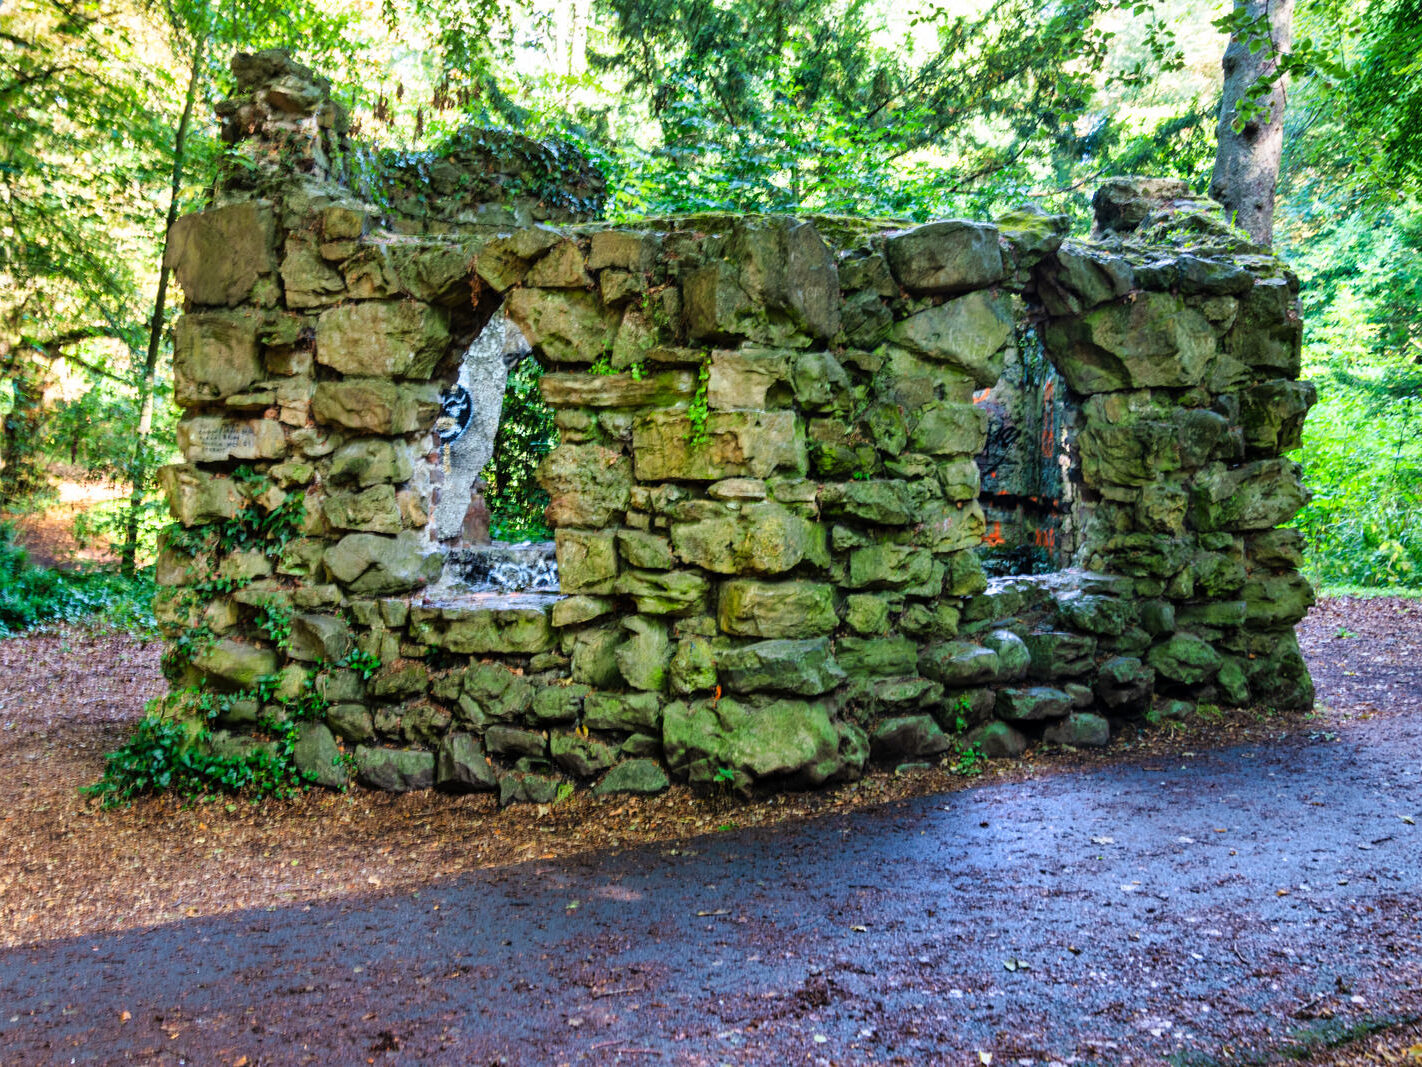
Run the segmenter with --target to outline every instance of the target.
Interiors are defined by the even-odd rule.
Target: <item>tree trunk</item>
[[[16,511],[45,484],[37,461],[39,432],[43,417],[42,407],[43,389],[42,375],[36,363],[20,354],[9,371],[13,376],[14,406],[0,422],[0,510]]]
[[[122,573],[130,576],[135,572],[141,511],[151,467],[150,445],[154,406],[154,380],[162,340],[169,274],[166,264],[169,236],[177,217],[185,159],[186,142],[200,82],[206,42],[205,37],[199,36],[195,44],[184,105],[175,137],[169,203],[166,216],[157,290],[151,319],[145,360],[139,383],[140,416],[129,470],[131,489],[121,556]]]
[[[1273,216],[1283,137],[1283,120],[1286,98],[1282,81],[1274,85],[1271,92],[1257,102],[1262,112],[1249,116],[1239,131],[1234,128],[1239,106],[1258,79],[1273,72],[1280,56],[1292,49],[1292,0],[1235,0],[1235,11],[1254,19],[1266,16],[1271,41],[1251,52],[1249,45],[1252,34],[1248,30],[1232,35],[1223,57],[1224,85],[1217,130],[1218,148],[1209,194],[1229,211],[1233,221],[1259,244],[1267,247],[1272,244]]]

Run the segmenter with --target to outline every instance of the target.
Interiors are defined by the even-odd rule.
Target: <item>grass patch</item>
[[[1414,599],[1422,598],[1422,588],[1409,588],[1403,587],[1351,585],[1332,585],[1326,584],[1315,587],[1319,597],[1359,599],[1393,598]]]

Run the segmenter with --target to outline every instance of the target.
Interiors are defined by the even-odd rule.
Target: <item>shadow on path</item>
[[[1121,766],[921,799],[800,824],[697,838],[682,844],[522,865],[434,883],[417,892],[201,919],[145,930],[48,942],[0,953],[0,1063],[66,1062],[329,1063],[398,1062],[504,1063],[976,1063],[981,1049],[996,1062],[1230,1062],[1341,1033],[1349,1024],[1422,1014],[1422,826],[1422,765],[1422,740],[1404,717],[1364,722],[1333,744],[1236,747],[1168,763]]]

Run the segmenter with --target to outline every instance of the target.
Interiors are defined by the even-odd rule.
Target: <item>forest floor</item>
[[[60,467],[51,470],[54,498],[45,508],[16,513],[0,512],[0,521],[14,524],[18,542],[26,548],[31,561],[39,566],[70,568],[78,566],[111,564],[118,561],[106,534],[96,531],[90,536],[76,536],[76,530],[84,517],[92,517],[97,506],[123,500],[125,494],[120,486],[109,483],[81,480],[74,469]]]
[[[161,692],[157,647],[116,634],[78,628],[0,641],[0,949],[0,989],[22,961],[96,939],[113,951],[125,932],[160,926],[182,939],[253,914],[345,913],[416,899],[424,893],[537,871],[547,883],[599,863],[645,867],[649,856],[694,856],[716,847],[795,851],[797,838],[851,818],[884,819],[884,812],[933,812],[1070,789],[1099,777],[1225,762],[1241,745],[1287,764],[1381,730],[1412,741],[1395,755],[1417,767],[1422,749],[1410,722],[1422,722],[1422,602],[1396,599],[1350,600],[1324,598],[1299,630],[1319,692],[1319,707],[1308,715],[1253,709],[1223,711],[1210,721],[1118,739],[1103,753],[1038,747],[1021,760],[993,762],[981,776],[959,776],[946,767],[905,778],[881,771],[839,789],[750,801],[697,796],[677,787],[659,798],[595,800],[585,794],[553,807],[519,806],[500,812],[489,795],[452,798],[435,794],[311,793],[282,801],[144,799],[127,808],[106,811],[77,792],[102,771],[103,754],[123,742],[147,699]],[[1311,1063],[1422,1063],[1422,985],[1418,985],[1418,922],[1405,902],[1376,906],[1403,933],[1394,1010],[1353,1015]],[[1324,992],[1298,1019],[1349,1018],[1349,997]],[[11,1041],[25,1036],[19,1017],[0,1019],[0,1064]],[[1418,810],[1391,815],[1401,834],[1422,821],[1422,789],[1408,799]],[[1327,792],[1377,790],[1377,782],[1360,772],[1357,782],[1327,780]],[[1143,1037],[1126,1026],[1115,1036],[1121,1056]],[[257,1062],[290,1062],[267,1047]],[[700,1062],[668,1051],[662,1062]],[[734,1062],[761,1062],[743,1047]],[[1155,1062],[1146,1046],[1136,1062]],[[1115,1054],[1096,1062],[1126,1062]]]

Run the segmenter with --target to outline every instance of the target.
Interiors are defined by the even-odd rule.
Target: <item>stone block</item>
[[[555,363],[593,363],[601,356],[611,352],[621,317],[612,309],[604,307],[594,292],[574,289],[529,289],[516,289],[505,302],[506,312],[538,354]]]
[[[339,760],[341,753],[328,726],[316,723],[303,723],[299,729],[299,733],[292,750],[292,761],[298,773],[306,780],[326,788],[344,789],[348,782],[348,770]]]
[[[1010,687],[998,690],[995,710],[999,718],[1016,721],[1036,721],[1063,717],[1069,714],[1074,705],[1071,695],[1063,689],[1043,686],[1022,687]]]
[[[980,504],[975,500],[967,503],[935,501],[921,508],[916,516],[920,524],[917,542],[931,549],[936,555],[961,554],[980,545],[986,532],[986,520]],[[984,581],[980,567],[975,559],[971,562],[964,560],[954,560],[950,568],[948,589],[955,595],[969,595],[979,590]]]
[[[1066,745],[1074,747],[1103,747],[1109,743],[1110,727],[1108,721],[1102,716],[1088,712],[1075,712],[1051,725],[1044,731],[1043,740],[1048,743]]]
[[[834,604],[834,588],[828,584],[805,581],[766,582],[749,579],[734,579],[721,584],[718,608],[718,625],[723,632],[739,636],[770,638],[803,638],[821,636],[833,631],[838,622]]]
[[[1097,641],[1093,636],[1059,631],[1036,631],[1023,638],[1031,657],[1030,676],[1035,679],[1052,680],[1077,677],[1092,670]]]
[[[367,438],[360,438],[341,446],[332,454],[327,480],[336,485],[353,483],[365,487],[382,484],[395,484],[407,481],[413,476],[414,449],[404,442]]]
[[[435,786],[443,792],[464,793],[495,790],[498,785],[497,777],[481,743],[474,735],[464,731],[451,731],[442,740],[436,757]]]
[[[850,552],[848,573],[842,584],[848,589],[881,588],[902,588],[906,586],[922,586],[929,582],[934,572],[934,559],[927,549],[895,544],[873,544]]]
[[[193,666],[212,684],[221,689],[234,690],[253,689],[262,678],[276,674],[278,663],[277,656],[273,651],[231,639],[223,639],[206,644],[193,658]]]
[[[921,714],[889,718],[877,723],[870,734],[871,751],[875,759],[931,758],[949,750],[953,744],[931,715]]]
[[[1220,654],[1208,643],[1195,635],[1178,632],[1167,641],[1152,648],[1147,657],[1149,664],[1162,677],[1170,681],[1191,685],[1198,684],[1213,678],[1220,668],[1222,661]]]
[[[795,399],[801,408],[812,411],[823,411],[845,406],[849,399],[850,378],[835,356],[829,352],[811,351],[797,354],[793,359],[792,372],[792,386]]]
[[[610,267],[636,273],[644,273],[652,270],[656,263],[662,240],[658,234],[626,230],[600,230],[592,235],[588,267],[594,271]]]
[[[989,293],[980,290],[917,313],[895,324],[888,335],[893,342],[933,360],[949,363],[967,373],[979,387],[994,386],[1002,373],[1005,347],[1013,336],[1014,327],[1011,297],[1005,293]]]
[[[587,738],[574,734],[553,733],[550,737],[550,754],[555,764],[566,773],[576,778],[590,778],[600,774],[615,763],[616,753],[609,745],[595,738]]]
[[[1006,271],[995,226],[959,220],[944,220],[915,227],[889,236],[885,242],[885,252],[894,276],[903,287],[915,292],[954,293],[991,286],[1004,279]]]
[[[835,641],[835,657],[848,676],[855,678],[915,675],[918,669],[918,647],[911,639],[901,637],[864,638],[842,637]]]
[[[369,682],[371,695],[385,701],[400,701],[424,696],[430,685],[429,669],[424,663],[414,660],[398,660],[382,665]]]
[[[410,632],[412,640],[460,654],[510,653],[533,654],[549,651],[556,643],[547,608],[447,608],[437,612],[433,619],[413,610]]]
[[[637,377],[632,374],[548,373],[541,378],[540,387],[544,402],[555,408],[580,407],[605,408],[670,406],[693,395],[696,389],[696,377],[691,371],[676,370]]]
[[[711,585],[705,576],[695,571],[665,571],[626,570],[621,573],[614,584],[614,591],[619,594],[632,597],[638,612],[649,615],[693,615],[705,609]]]
[[[932,403],[921,410],[910,435],[909,444],[913,451],[931,455],[975,455],[982,451],[986,441],[989,417],[985,408],[969,404]]]
[[[628,685],[635,689],[657,692],[665,687],[671,653],[666,624],[659,619],[643,616],[632,616],[622,620],[623,627],[630,632],[630,637],[619,646],[616,655],[619,670]]]
[[[616,650],[625,638],[619,628],[600,627],[579,631],[574,638],[571,656],[571,676],[575,682],[597,687],[616,686],[621,679],[616,660]]]
[[[324,563],[334,579],[352,592],[369,596],[384,596],[408,592],[438,579],[444,560],[440,554],[427,551],[428,545],[418,533],[406,531],[393,538],[371,533],[350,533],[325,551]]]
[[[888,603],[883,597],[870,594],[850,594],[845,601],[845,624],[856,633],[867,635],[877,635],[885,633],[888,627]]]
[[[671,526],[671,540],[678,560],[720,574],[777,574],[791,569],[807,558],[824,557],[824,531],[776,502],[763,501],[744,506],[739,510],[696,522],[676,523]]]
[[[1230,470],[1218,462],[1202,470],[1195,480],[1191,516],[1199,530],[1252,531],[1278,526],[1292,518],[1312,497],[1302,483],[1300,465],[1289,460],[1272,459],[1254,462]]]
[[[863,480],[823,486],[820,492],[820,501],[825,514],[834,517],[844,516],[881,526],[900,526],[909,524],[915,520],[913,491],[904,481]]]
[[[439,409],[438,389],[430,384],[398,384],[389,380],[352,378],[341,381],[317,382],[312,403],[312,412],[318,422],[381,435],[409,434],[431,429]]]
[[[1300,446],[1305,415],[1317,400],[1317,391],[1312,382],[1277,380],[1256,385],[1240,393],[1240,418],[1246,446],[1252,454],[1274,455]]]
[[[694,480],[712,481],[741,476],[764,478],[779,470],[802,475],[808,470],[803,435],[794,414],[788,411],[765,412],[711,412],[705,422],[706,441],[692,442],[695,429],[687,415],[677,412],[655,412],[637,420],[633,427],[633,452],[636,477],[642,481]]]
[[[1077,393],[1088,394],[1136,388],[1188,388],[1202,383],[1219,349],[1212,326],[1197,309],[1187,306],[1182,298],[1165,293],[1144,293],[1132,302],[1109,304],[1078,317],[1056,320],[1046,327],[1043,337],[1068,385]]]
[[[559,590],[569,593],[611,593],[618,571],[618,557],[616,545],[616,530],[603,530],[560,529],[555,532]]]
[[[999,671],[999,657],[992,650],[968,641],[947,641],[930,644],[920,651],[918,659],[919,673],[949,687],[962,687],[971,686],[994,679]]]
[[[790,353],[751,350],[747,351],[714,351],[709,361],[707,387],[707,402],[710,410],[721,411],[745,409],[762,410],[772,406],[770,396],[775,387],[790,383]]]
[[[186,527],[205,524],[216,520],[233,518],[248,502],[232,479],[185,465],[169,465],[159,469],[158,481],[167,499],[170,512],[173,518]]]
[[[1233,326],[1224,341],[1225,351],[1250,369],[1284,379],[1295,379],[1300,371],[1302,328],[1296,292],[1285,277],[1257,278],[1253,287],[1240,297],[1239,310]]]
[[[588,685],[576,684],[565,685],[553,684],[537,690],[534,697],[531,712],[531,719],[539,726],[575,722],[581,714],[584,699],[590,691]]]
[[[303,662],[337,663],[352,649],[352,639],[349,627],[344,620],[334,615],[308,614],[292,615],[290,637],[287,651],[291,658]]]
[[[1135,657],[1116,656],[1109,659],[1100,665],[1096,675],[1094,690],[1097,698],[1106,708],[1120,712],[1139,712],[1148,707],[1153,693],[1155,672]]]
[[[1013,631],[1006,629],[997,629],[981,637],[981,643],[997,654],[999,662],[997,676],[999,681],[1016,681],[1026,676],[1031,662],[1031,654],[1025,642]]]
[[[286,238],[279,272],[282,282],[286,306],[290,308],[314,308],[335,303],[346,295],[346,285],[342,274],[325,259],[317,243],[304,234],[291,232]]]
[[[691,694],[716,688],[718,676],[716,662],[710,643],[705,637],[693,635],[679,639],[670,663],[670,688],[673,693],[681,695]]]
[[[169,233],[163,266],[174,271],[186,300],[195,305],[226,306],[232,307],[247,302],[258,280],[275,272],[277,268],[275,252],[275,219],[271,203],[264,200],[250,200],[185,216],[176,220]]]
[[[248,390],[265,376],[265,368],[260,356],[257,334],[264,321],[262,313],[249,309],[188,314],[179,318],[174,328],[174,401],[181,406],[189,407],[221,400]]]
[[[614,518],[627,509],[632,483],[632,469],[627,457],[620,452],[595,444],[562,444],[540,462],[537,475],[539,483],[550,495],[550,503],[544,515],[553,527],[566,526],[600,529],[613,523]]]
[[[523,277],[522,284],[531,287],[560,288],[586,288],[591,286],[592,280],[585,268],[581,252],[573,241],[565,239],[559,242],[537,259]]]
[[[1301,620],[1315,603],[1314,591],[1308,579],[1296,572],[1273,575],[1256,573],[1244,582],[1241,595],[1245,606],[1244,623],[1254,629],[1274,629],[1293,625]]]
[[[608,796],[621,794],[642,795],[654,795],[669,789],[670,782],[665,772],[656,760],[641,758],[626,760],[614,766],[594,788],[594,796]]]
[[[1027,745],[1026,737],[1014,727],[1000,720],[994,720],[980,726],[969,732],[964,741],[971,746],[976,746],[985,758],[1017,758],[1025,752]]]
[[[357,531],[384,534],[398,534],[402,527],[402,517],[393,485],[383,484],[372,486],[360,492],[334,491],[322,501],[321,509],[332,530]]]
[[[427,751],[389,748],[358,745],[355,752],[357,780],[361,785],[390,792],[402,792],[431,788],[435,780],[435,754]]]
[[[264,419],[234,419],[217,416],[189,416],[179,422],[177,428],[177,443],[188,463],[222,462],[232,460],[280,459],[286,452],[285,432],[279,421]]]
[[[733,692],[780,691],[805,696],[816,696],[832,690],[846,679],[846,673],[835,661],[826,638],[806,640],[773,640],[722,650],[716,655],[717,671],[725,687]]]
[[[315,357],[317,362],[346,375],[358,377],[428,379],[436,366],[449,350],[450,338],[447,316],[442,310],[414,301],[362,301],[346,304],[323,311],[317,320]]]
[[[676,560],[668,538],[637,530],[624,529],[616,532],[618,554],[629,566],[642,569],[669,570],[676,566]]]
[[[630,693],[591,692],[584,698],[583,721],[587,729],[623,733],[660,733],[661,704],[657,694],[643,691]]]
[[[351,702],[334,703],[326,709],[326,722],[335,733],[348,743],[357,744],[372,740],[375,735],[373,718],[369,709],[363,704]]]
[[[563,597],[554,604],[551,616],[552,626],[559,628],[577,625],[600,617],[611,612],[616,605],[611,598],[593,596],[571,595]]]

